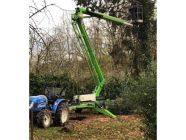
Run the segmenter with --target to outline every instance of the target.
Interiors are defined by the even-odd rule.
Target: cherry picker
[[[96,78],[96,86],[94,90],[91,94],[79,95],[75,95],[73,99],[74,103],[69,107],[71,109],[69,110],[74,110],[76,111],[81,110],[87,108],[95,110],[95,111],[103,114],[110,117],[115,118],[116,116],[112,113],[103,107],[99,105],[98,101],[97,100],[99,97],[105,83],[105,79],[102,71],[99,65],[92,47],[91,46],[90,40],[86,31],[85,26],[83,20],[85,18],[90,18],[94,17],[108,21],[115,23],[113,24],[122,25],[133,26],[132,24],[122,19],[118,18],[108,15],[98,12],[93,12],[95,11],[89,8],[77,7],[74,14],[72,14],[72,25],[76,35],[79,41],[81,49],[82,49],[86,57],[91,70]]]

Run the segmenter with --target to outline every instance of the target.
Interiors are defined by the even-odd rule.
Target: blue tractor
[[[34,122],[40,127],[46,128],[50,127],[51,124],[62,125],[63,125],[68,122],[69,116],[69,109],[67,100],[66,100],[58,95],[47,94],[49,95],[44,95],[30,96],[29,99],[29,109],[34,112],[33,113]]]

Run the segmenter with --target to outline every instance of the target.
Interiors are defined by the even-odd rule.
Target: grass
[[[119,116],[115,119],[108,118],[102,115],[97,115],[93,114],[91,115],[87,115],[83,120],[71,119],[69,123],[70,127],[70,132],[67,132],[61,131],[61,127],[55,127],[53,126],[47,129],[45,129],[39,128],[35,126],[34,129],[34,140],[110,140],[143,140],[144,138],[144,134],[142,130],[144,126],[143,127],[142,121],[140,116],[136,115],[125,115]]]

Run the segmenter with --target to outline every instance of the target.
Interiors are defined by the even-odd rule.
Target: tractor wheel
[[[43,110],[42,110],[38,113],[36,117],[37,118],[36,122],[37,120],[37,125],[40,127],[46,128],[50,127],[50,126],[52,122],[52,118],[51,113],[49,110],[45,109]]]
[[[61,126],[68,122],[69,118],[69,109],[67,104],[65,103],[61,103],[58,107],[56,112],[55,119],[55,124],[57,125],[61,125]]]

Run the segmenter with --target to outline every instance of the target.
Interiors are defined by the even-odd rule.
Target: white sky
[[[51,4],[55,4],[58,5],[60,8],[59,8],[58,8],[55,6],[50,6],[47,8],[49,12],[47,12],[48,17],[43,13],[39,13],[33,17],[34,21],[36,21],[39,26],[40,27],[45,29],[49,29],[48,30],[56,25],[58,25],[60,23],[61,19],[60,19],[64,12],[60,9],[61,8],[63,9],[70,10],[75,10],[75,8],[76,6],[74,1],[72,0],[46,0],[47,5]],[[34,2],[35,2],[37,7],[38,7],[38,9],[42,8],[44,3],[43,4],[43,0],[29,0],[30,2],[29,6],[34,6]],[[51,16],[50,14],[51,12]]]

